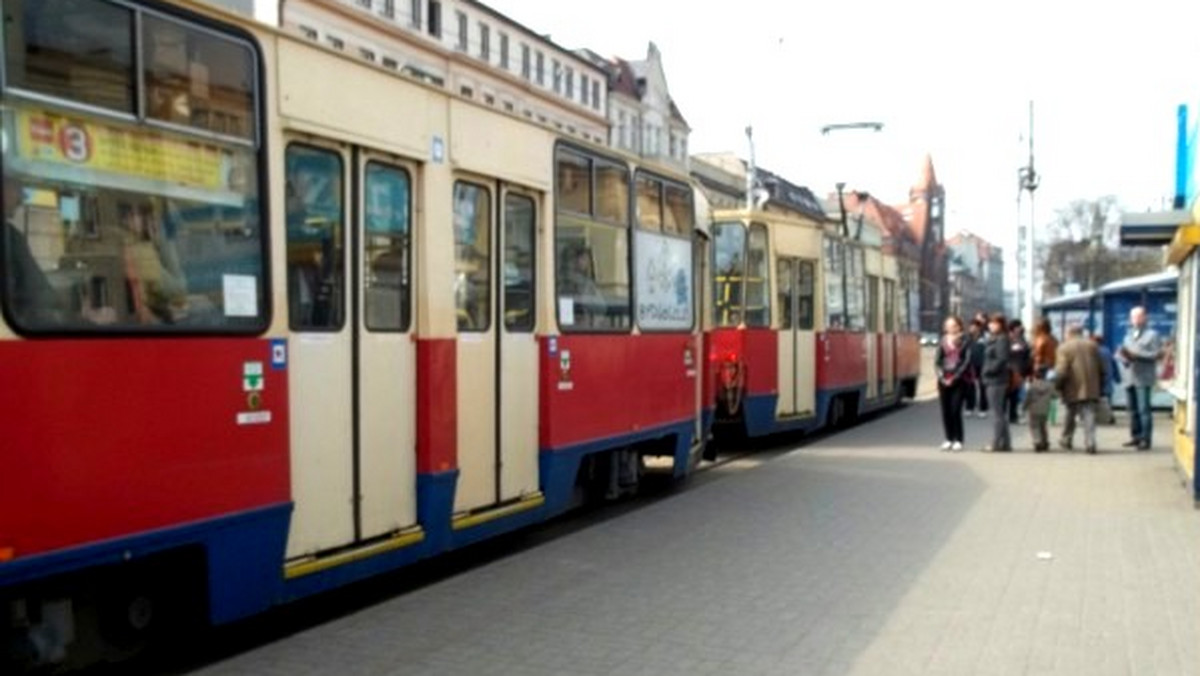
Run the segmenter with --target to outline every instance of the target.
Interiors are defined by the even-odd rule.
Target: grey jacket
[[[1118,355],[1125,365],[1123,386],[1153,387],[1157,381],[1157,362],[1161,356],[1162,344],[1158,335],[1151,327],[1147,326],[1139,330],[1131,327],[1125,337]]]
[[[986,339],[983,365],[981,374],[983,383],[987,386],[993,386],[1008,385],[1010,381],[1010,371],[1011,351],[1009,337],[1004,333],[997,335],[990,335]]]

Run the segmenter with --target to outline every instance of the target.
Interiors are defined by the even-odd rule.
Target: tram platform
[[[1169,421],[1156,421],[1157,448],[1143,454],[1121,449],[1125,427],[1101,428],[1101,454],[1029,452],[1028,431],[1016,427],[1014,454],[940,453],[936,403],[926,401],[791,449],[769,450],[718,465],[669,495],[597,520],[463,573],[202,668],[202,674],[489,674],[524,675],[677,674],[1200,674],[1200,516],[1180,485],[1169,448]],[[980,446],[992,421],[971,418],[967,428],[969,449]]]

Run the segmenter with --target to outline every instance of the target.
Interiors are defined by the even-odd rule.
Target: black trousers
[[[945,436],[945,440],[953,442],[963,442],[963,421],[962,412],[965,390],[968,386],[960,380],[950,385],[939,383],[938,390]]]

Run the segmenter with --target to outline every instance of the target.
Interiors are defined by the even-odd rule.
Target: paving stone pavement
[[[747,458],[729,463],[665,499],[202,669],[198,673],[215,676],[249,674],[425,675],[916,674],[1200,674],[1200,511],[1193,509],[1165,446],[1145,454],[1119,450],[1123,428],[1102,427],[1100,456],[1077,453],[941,453],[936,403],[921,403],[780,455]],[[968,420],[967,442],[978,445],[991,421]],[[1028,449],[1028,433],[1022,427],[1013,434],[1017,446]],[[1161,419],[1156,427],[1162,445],[1169,423]]]

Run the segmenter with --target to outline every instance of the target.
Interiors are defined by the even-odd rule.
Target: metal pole
[[[842,309],[842,329],[849,329],[848,296],[847,243],[848,231],[847,214],[844,202],[844,189],[846,184],[839,181],[836,185],[838,193],[842,237],[839,242],[841,265]]]
[[[754,208],[754,189],[756,181],[756,172],[754,146],[752,134],[752,126],[748,125],[745,130],[749,146],[749,158],[746,183],[745,207],[748,212]]]
[[[1036,214],[1035,203],[1035,188],[1030,188],[1030,219],[1027,231],[1027,238],[1028,244],[1026,274],[1026,295],[1025,313],[1022,321],[1029,331],[1033,325],[1035,314],[1035,272],[1034,251]]]

